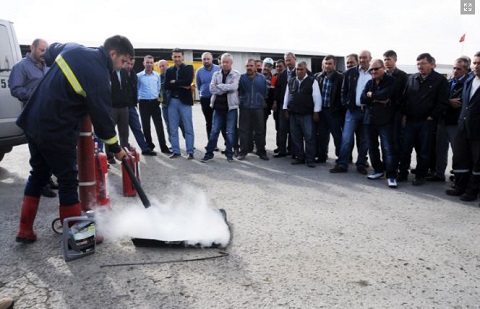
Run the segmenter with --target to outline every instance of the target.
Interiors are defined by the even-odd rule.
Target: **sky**
[[[222,47],[225,51],[236,47],[275,50],[281,53],[289,51],[303,51],[329,53],[336,55],[345,55],[367,49],[372,52],[373,58],[382,58],[382,54],[390,48],[398,53],[398,64],[414,65],[419,53],[428,52],[441,64],[452,64],[457,57],[464,55],[472,57],[480,48],[480,0],[475,1],[476,15],[461,15],[461,0],[295,0],[236,0],[175,1],[73,0],[3,0],[0,18],[13,21],[20,44],[30,44],[38,36],[50,42],[76,42],[90,46],[98,46],[109,36],[120,34],[129,38],[135,47],[166,47],[195,48]],[[459,44],[459,38],[466,33],[464,42]]]

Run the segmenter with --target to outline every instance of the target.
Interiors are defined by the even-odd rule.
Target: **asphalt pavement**
[[[52,231],[51,223],[58,215],[58,199],[42,198],[35,224],[38,240],[29,246],[15,243],[24,186],[29,170],[27,145],[15,147],[0,163],[0,297],[9,296],[16,300],[16,308],[329,308],[480,308],[480,208],[477,202],[462,202],[443,193],[451,183],[429,183],[417,188],[408,183],[400,183],[397,189],[388,189],[385,179],[370,180],[356,172],[353,164],[347,174],[332,174],[327,171],[334,165],[332,145],[328,162],[312,168],[290,164],[291,158],[272,158],[275,136],[273,120],[270,115],[267,132],[267,150],[270,160],[264,161],[250,153],[244,161],[229,162],[217,151],[212,162],[200,163],[207,140],[201,108],[198,104],[194,106],[195,161],[184,158],[170,159],[164,154],[141,158],[141,179],[144,190],[155,203],[172,202],[196,204],[195,194],[205,194],[209,207],[225,209],[233,235],[228,248],[191,249],[185,248],[136,248],[128,237],[106,239],[93,255],[69,262],[64,261],[60,245],[61,237]],[[123,197],[120,164],[114,164],[109,171],[109,185],[112,212],[121,212],[128,208],[143,208],[139,197]],[[185,146],[184,140],[180,138],[183,157]],[[219,147],[224,146],[220,136]]]

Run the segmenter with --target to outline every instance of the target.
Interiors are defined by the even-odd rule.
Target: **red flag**
[[[463,34],[459,40],[460,43],[465,41],[465,35],[467,34]]]

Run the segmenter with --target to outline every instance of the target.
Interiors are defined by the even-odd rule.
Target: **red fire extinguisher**
[[[130,148],[130,150],[124,149],[127,155],[126,160],[131,168],[134,172],[137,179],[140,180],[140,172],[139,167],[140,157],[140,153],[134,148]],[[136,196],[136,190],[124,166],[122,164],[122,174],[123,190],[124,196],[129,197]]]
[[[108,170],[107,155],[99,150],[95,144],[95,165],[96,187],[96,194],[97,204],[101,206],[110,206],[110,200],[108,190]]]

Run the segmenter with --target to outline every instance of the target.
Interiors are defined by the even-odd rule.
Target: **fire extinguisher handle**
[[[145,208],[150,208],[151,204],[149,200],[134,173],[128,162],[126,157],[123,157],[121,161],[125,168],[139,196]]]

